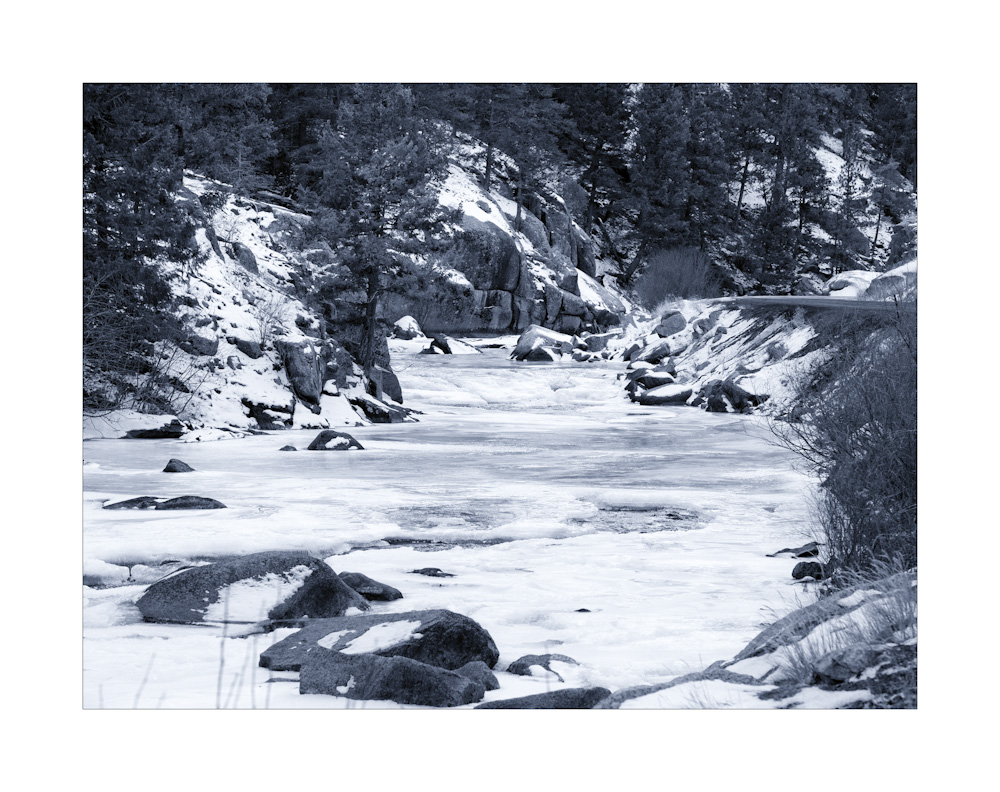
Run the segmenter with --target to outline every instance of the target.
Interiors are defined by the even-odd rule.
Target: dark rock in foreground
[[[324,430],[317,435],[308,447],[308,450],[347,450],[356,449],[363,450],[363,446],[352,436],[346,433],[333,430]]]
[[[398,589],[376,581],[361,573],[342,572],[338,575],[347,585],[366,599],[370,601],[391,601],[403,598],[402,594]]]
[[[162,472],[194,472],[193,468],[179,459],[171,458]]]
[[[457,673],[400,656],[385,657],[371,654],[350,655],[317,646],[303,663],[300,670],[300,693],[341,696],[357,700],[387,700],[403,704],[436,707],[453,707],[480,701],[486,692],[482,684]]]
[[[206,614],[212,606],[224,601],[226,588],[238,583],[258,589],[258,595],[250,605],[252,613],[241,613],[238,608],[247,608],[245,596],[227,615],[229,620],[251,622],[259,620],[263,612],[271,620],[295,620],[306,617],[321,618],[343,614],[348,608],[369,609],[368,603],[345,584],[327,564],[302,552],[263,552],[231,560],[186,569],[152,584],[136,603],[146,621],[186,623],[198,623],[206,620]],[[287,590],[280,601],[275,604],[279,583]],[[212,621],[223,619],[218,614]],[[297,588],[294,581],[301,581]]]
[[[478,659],[492,669],[500,655],[490,634],[471,618],[445,610],[425,610],[400,613],[367,614],[336,618],[312,619],[299,631],[268,648],[260,655],[260,666],[274,670],[297,671],[307,657],[319,647],[339,652],[375,654],[383,657],[400,656],[452,671]]]
[[[600,687],[590,688],[573,688],[509,699],[487,702],[479,705],[474,709],[591,709],[611,695],[608,689]]]

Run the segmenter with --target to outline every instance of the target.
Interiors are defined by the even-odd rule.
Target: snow
[[[284,574],[271,573],[259,578],[242,580],[220,589],[218,600],[208,606],[203,617],[206,622],[240,622],[253,623],[265,619],[268,612],[276,603],[284,600],[291,596],[302,586],[313,571],[309,566],[299,565]]]
[[[759,699],[757,694],[774,689],[771,685],[740,685],[717,680],[702,680],[678,685],[624,702],[620,709],[770,709],[774,707],[774,703]]]
[[[422,624],[418,621],[408,621],[402,620],[379,624],[372,627],[362,634],[348,643],[341,651],[346,654],[361,654],[389,648],[413,639],[418,639],[423,636],[416,631]]]

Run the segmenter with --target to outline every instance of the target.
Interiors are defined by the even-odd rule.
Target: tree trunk
[[[492,142],[487,144],[485,169],[484,190],[488,193],[491,187],[491,177],[493,165],[494,153]]]
[[[748,179],[748,170],[750,162],[749,154],[746,155],[741,177],[739,192],[736,207],[736,220],[741,219],[741,210],[742,202],[744,197],[746,184]]]

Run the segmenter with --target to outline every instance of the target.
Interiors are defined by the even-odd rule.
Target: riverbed
[[[522,363],[509,360],[509,339],[476,339],[481,354],[422,355],[419,342],[393,342],[393,364],[416,422],[346,428],[365,449],[325,453],[304,450],[317,431],[287,432],[211,442],[172,440],[94,440],[84,443],[84,572],[92,586],[84,587],[84,702],[86,707],[358,707],[358,702],[299,694],[294,674],[274,675],[256,667],[256,654],[289,632],[240,639],[224,626],[145,625],[133,604],[144,588],[175,565],[272,549],[303,549],[325,559],[337,571],[361,572],[401,590],[405,599],[373,606],[390,612],[442,607],[468,615],[488,630],[499,647],[501,689],[487,694],[487,701],[561,686],[599,685],[612,689],[660,682],[733,656],[768,622],[802,601],[801,587],[790,579],[791,561],[765,554],[806,541],[813,480],[794,466],[795,457],[773,444],[758,418],[707,413],[691,407],[639,407],[628,400],[619,380],[621,362]],[[155,512],[102,510],[103,503],[143,495],[174,496],[188,494],[216,498],[228,508],[208,511]],[[559,666],[562,679],[514,677],[501,670],[522,655],[546,652],[570,656],[580,664]],[[170,457],[193,466],[193,473],[161,473]],[[412,573],[430,566],[453,576],[437,578]]]

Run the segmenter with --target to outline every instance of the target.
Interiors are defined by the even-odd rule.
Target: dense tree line
[[[154,325],[161,337],[169,332],[168,290],[160,270],[148,264],[162,258],[180,262],[194,257],[193,221],[171,197],[188,168],[230,185],[237,192],[262,194],[313,213],[331,248],[339,251],[375,309],[389,241],[411,237],[435,222],[432,184],[458,141],[474,147],[483,187],[503,191],[517,201],[518,213],[553,191],[561,192],[571,213],[626,286],[664,252],[694,250],[715,268],[722,288],[788,290],[802,272],[862,267],[880,269],[908,255],[915,244],[913,222],[916,181],[916,85],[909,84],[530,84],[125,84],[84,86],[84,210],[85,360],[98,370],[138,360]],[[121,340],[108,352],[108,331]]]

